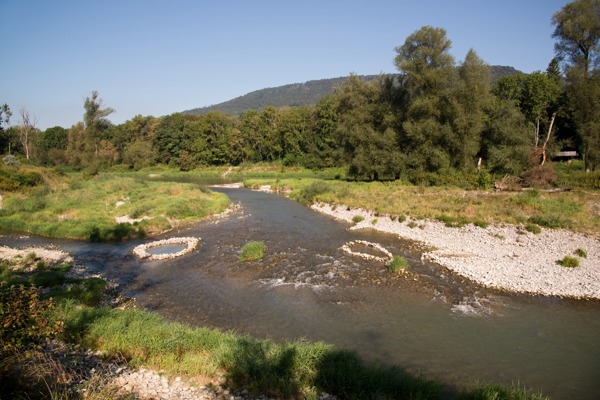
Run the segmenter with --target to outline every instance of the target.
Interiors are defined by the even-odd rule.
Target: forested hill
[[[205,114],[211,111],[220,111],[226,114],[233,115],[239,115],[248,110],[260,110],[267,106],[282,107],[290,107],[306,105],[315,105],[320,98],[326,94],[332,92],[335,86],[343,83],[349,77],[334,78],[308,81],[304,83],[298,83],[290,84],[273,88],[267,88],[251,92],[247,94],[219,104],[183,111],[184,114],[201,115]],[[506,66],[491,66],[492,74],[492,81],[494,82],[503,76],[515,74],[520,72],[512,67]],[[377,78],[377,75],[368,75],[359,77],[364,80],[371,80]]]

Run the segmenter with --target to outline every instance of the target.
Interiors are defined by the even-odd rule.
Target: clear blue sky
[[[0,0],[0,103],[8,103],[14,113],[10,124],[19,124],[18,110],[23,106],[37,117],[37,128],[44,129],[57,125],[67,128],[82,120],[84,99],[97,89],[105,105],[117,110],[108,119],[119,124],[139,114],[157,116],[222,102],[255,90],[311,80],[361,74],[396,73],[393,61],[396,47],[403,44],[407,36],[426,25],[444,28],[453,44],[451,52],[460,63],[471,47],[489,65],[508,65],[525,72],[545,69],[554,55],[551,18],[568,0],[411,0],[330,1],[326,0],[266,1],[107,0],[103,1],[57,0]]]

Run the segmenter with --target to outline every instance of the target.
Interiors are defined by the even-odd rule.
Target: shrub
[[[298,201],[303,204],[312,204],[314,201],[316,196],[320,195],[327,192],[331,191],[330,185],[325,182],[321,181],[316,181],[303,188],[297,196]]]
[[[399,223],[400,222],[401,223],[406,221],[406,216],[404,215],[399,215],[397,219]]]
[[[18,159],[13,155],[10,155],[10,154],[3,157],[3,161],[5,165],[16,168],[20,166],[20,163]]]
[[[241,261],[252,261],[260,259],[263,257],[266,250],[266,246],[263,242],[257,241],[252,241],[245,244],[242,248],[242,252],[238,259]]]
[[[388,270],[395,273],[395,272],[402,271],[406,270],[408,267],[408,263],[406,259],[404,257],[400,256],[394,256],[392,260],[387,266]]]
[[[364,217],[359,215],[357,215],[353,217],[352,221],[357,224],[363,221],[364,219]]]
[[[584,249],[580,248],[579,248],[575,250],[575,254],[580,257],[583,258],[587,258],[587,253]]]
[[[574,268],[579,266],[579,259],[575,257],[571,256],[565,256],[561,261],[560,259],[559,264],[563,266],[563,267]]]
[[[54,306],[53,300],[40,300],[40,290],[33,286],[27,287],[22,285],[16,286],[9,286],[3,283],[0,287],[0,319],[2,323],[2,329],[0,329],[0,353],[21,348],[26,345],[39,343],[42,339],[49,339],[61,331],[62,323],[58,322],[51,323],[46,312]]]
[[[443,214],[435,218],[439,221],[444,223],[446,227],[458,228],[464,226],[466,222],[464,219],[456,218],[452,217]]]
[[[551,186],[555,184],[557,180],[557,176],[554,169],[550,163],[547,163],[543,165],[536,166],[524,172],[522,176],[524,185],[531,187],[546,187]]]
[[[525,229],[529,232],[536,234],[540,234],[541,232],[541,227],[534,223],[526,223],[525,225]]]
[[[488,223],[482,220],[477,220],[473,222],[473,226],[474,225],[483,229],[487,228],[488,227]]]

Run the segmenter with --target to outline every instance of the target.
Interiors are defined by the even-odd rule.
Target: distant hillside
[[[328,93],[332,92],[334,87],[343,83],[348,77],[333,78],[308,81],[304,83],[295,83],[277,87],[258,90],[219,104],[183,111],[184,114],[202,115],[212,111],[219,111],[231,115],[239,115],[248,110],[260,110],[267,106],[282,107],[290,107],[306,105],[315,105],[319,99]],[[504,66],[491,66],[493,83],[503,76],[521,73],[512,67]],[[369,80],[376,79],[378,75],[368,75],[359,77],[362,79]]]

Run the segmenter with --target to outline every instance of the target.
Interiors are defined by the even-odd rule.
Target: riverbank
[[[316,202],[311,209],[345,222],[352,223],[362,217],[362,221],[353,225],[351,229],[374,229],[424,244],[423,258],[434,262],[482,285],[508,291],[538,295],[590,299],[600,299],[600,241],[598,237],[576,233],[561,229],[543,229],[538,235],[528,231],[523,227],[507,224],[492,224],[484,228],[469,224],[459,227],[448,227],[442,222],[429,219],[420,220],[408,218],[402,222],[368,210]],[[566,256],[575,256],[579,261],[579,266],[574,268],[564,267],[558,263]],[[579,249],[584,250],[588,257],[578,257],[574,254]]]

